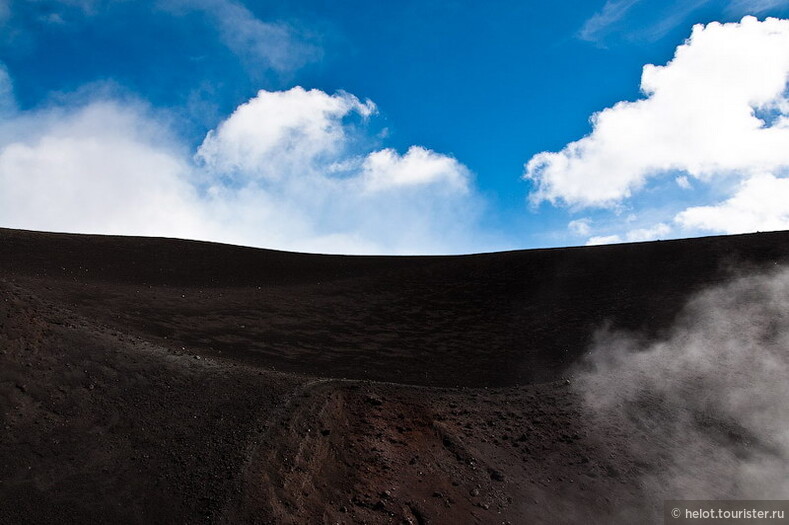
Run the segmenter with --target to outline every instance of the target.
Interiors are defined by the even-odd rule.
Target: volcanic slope
[[[551,523],[581,519],[605,523],[653,512],[658,503],[640,480],[659,465],[646,462],[625,445],[635,437],[613,427],[602,430],[588,421],[568,377],[602,325],[655,337],[667,329],[691,295],[733,277],[789,262],[789,233],[783,232],[597,247],[537,250],[446,257],[355,257],[299,254],[167,239],[52,234],[0,229],[0,503],[1,523],[363,523]]]

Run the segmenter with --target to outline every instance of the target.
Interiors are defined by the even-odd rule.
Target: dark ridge
[[[551,380],[562,376],[587,347],[595,330],[604,325],[655,335],[668,326],[691,293],[745,270],[772,267],[789,261],[789,231],[592,247],[517,251],[458,256],[400,257],[311,255],[171,239],[59,234],[0,229],[0,279],[20,284],[44,300],[66,307],[73,313],[166,346],[281,370],[323,377],[365,379],[437,386],[502,386]]]
[[[564,523],[622,524],[660,522],[665,499],[688,496],[670,492],[677,465],[672,461],[675,421],[661,395],[647,395],[625,410],[590,413],[582,378],[564,376],[585,351],[595,330],[606,324],[654,337],[669,327],[691,293],[738,274],[774,268],[789,261],[788,232],[610,246],[509,252],[450,257],[352,257],[307,255],[167,239],[62,235],[0,229],[0,524],[301,523],[441,524]],[[728,414],[705,409],[692,428],[737,457],[776,458]],[[720,475],[721,482],[698,496],[713,500],[758,498],[762,492],[731,491],[731,476]],[[707,381],[682,386],[688,398],[708,398]],[[710,470],[688,472],[702,480],[719,471],[712,460]],[[649,432],[648,426],[664,421],[671,432]],[[687,452],[702,459],[705,448],[693,448]],[[641,414],[650,425],[633,425]]]

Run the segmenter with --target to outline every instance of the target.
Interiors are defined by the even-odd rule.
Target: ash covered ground
[[[296,254],[179,240],[50,234],[0,229],[0,523],[523,523],[660,521],[663,498],[789,498],[789,446],[786,429],[789,391],[789,233],[783,232],[597,247],[538,250],[446,257],[355,257]]]

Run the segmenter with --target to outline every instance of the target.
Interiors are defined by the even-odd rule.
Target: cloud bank
[[[189,165],[167,146],[164,130],[142,116],[140,108],[123,107],[117,103],[97,102],[75,111],[54,110],[18,116],[0,125],[0,221],[4,226],[61,231],[154,235],[162,228],[166,234],[195,237],[203,226],[196,205],[196,196],[188,181]]]
[[[592,133],[556,152],[542,152],[532,157],[525,166],[524,178],[532,183],[531,201],[535,206],[544,201],[573,209],[594,208],[616,208],[663,179],[675,179],[688,190],[692,181],[730,196],[719,204],[690,208],[677,215],[674,222],[684,228],[726,233],[745,231],[789,228],[786,206],[776,203],[765,208],[759,200],[775,201],[773,191],[784,188],[789,165],[789,20],[767,19],[761,22],[749,15],[739,23],[696,25],[688,41],[677,48],[674,58],[664,66],[646,65],[643,70],[641,86],[646,98],[633,102],[622,101],[592,116]],[[732,220],[732,211],[743,221]]]
[[[0,123],[0,221],[4,226],[55,231],[171,236],[304,251],[356,253],[431,253],[468,251],[481,243],[475,221],[482,201],[472,190],[471,172],[454,158],[415,145],[402,154],[392,149],[365,149],[364,122],[375,113],[375,105],[346,93],[330,94],[298,87],[285,91],[261,91],[208,133],[194,153],[167,128],[163,119],[142,103],[95,100],[74,108],[57,107],[15,114]]]

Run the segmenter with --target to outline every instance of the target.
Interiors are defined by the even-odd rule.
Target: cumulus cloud
[[[476,222],[482,200],[471,190],[469,169],[453,158],[415,145],[402,154],[390,149],[366,151],[349,116],[365,119],[374,113],[375,105],[345,93],[332,94],[295,88],[281,92],[261,91],[211,131],[193,155],[144,104],[95,100],[73,109],[55,108],[17,114],[0,125],[0,223],[5,226],[56,231],[173,236],[302,251],[357,253],[434,253],[467,251],[482,244]]]
[[[700,206],[688,208],[677,215],[676,220],[679,224],[688,229],[698,229],[732,234],[756,231],[789,230],[789,178],[782,178],[766,173],[746,179],[731,198],[721,203],[707,206]]]
[[[412,146],[402,155],[390,148],[364,153],[354,150],[358,145],[352,125],[345,120],[354,114],[365,120],[376,112],[376,105],[370,100],[362,102],[355,96],[342,92],[331,95],[319,90],[296,87],[286,91],[273,92],[262,90],[252,99],[239,107],[213,131],[209,132],[194,156],[209,172],[225,176],[234,175],[242,183],[253,181],[283,187],[295,180],[304,180],[326,187],[341,187],[343,192],[353,192],[371,199],[374,193],[392,192],[410,187],[429,187],[444,194],[467,194],[471,174],[465,166],[452,157],[418,146]]]
[[[323,167],[343,154],[343,149],[348,143],[347,129],[343,122],[344,118],[354,112],[367,118],[377,110],[371,101],[360,102],[355,96],[342,92],[332,95],[315,89],[307,91],[299,86],[288,91],[272,92],[262,90],[251,100],[237,108],[230,117],[221,123],[216,130],[210,132],[197,152],[197,158],[213,170],[228,173],[241,173],[248,176],[276,179],[294,172],[298,175]]]
[[[305,90],[298,87],[282,92],[260,91],[255,98],[244,104],[207,136],[195,155],[213,182],[208,191],[225,195],[229,192],[242,192],[247,201],[258,199],[269,203],[269,209],[280,209],[276,215],[299,225],[300,249],[325,251],[330,249],[328,241],[348,247],[356,245],[355,252],[428,252],[445,251],[475,229],[473,223],[480,204],[478,197],[469,191],[470,172],[456,159],[414,145],[402,155],[391,149],[361,152],[349,117],[368,118],[377,110],[370,100],[363,102],[348,93],[328,94],[318,90]],[[216,181],[231,176],[235,189],[223,188]]]
[[[423,185],[440,183],[451,192],[458,191],[464,193],[468,190],[468,184],[470,177],[468,169],[453,158],[429,150],[419,146],[411,146],[404,156],[399,155],[394,149],[386,149],[371,153],[364,160],[362,167],[362,178],[366,189],[374,192],[400,187]]]
[[[546,201],[556,206],[621,210],[634,197],[648,188],[653,199],[665,194],[673,185],[659,185],[671,179],[697,201],[696,206],[664,216],[658,224],[643,231],[593,237],[590,242],[634,240],[667,233],[670,222],[688,232],[707,231],[721,233],[787,228],[786,209],[777,195],[787,195],[786,178],[789,168],[789,21],[769,18],[761,22],[748,15],[740,23],[696,25],[686,43],[677,48],[674,58],[665,66],[645,65],[640,86],[646,98],[632,102],[623,101],[592,116],[593,132],[556,152],[542,152],[532,157],[525,166],[524,178],[532,182],[531,201],[534,206]],[[697,202],[712,195],[729,195],[723,202]]]
[[[747,16],[741,23],[697,25],[687,42],[677,49],[674,59],[665,66],[644,66],[641,87],[648,98],[634,102],[621,102],[592,116],[593,130],[590,135],[569,144],[561,152],[544,152],[536,155],[526,164],[525,176],[536,186],[530,198],[535,204],[543,201],[581,207],[610,207],[644,187],[648,180],[673,171],[682,171],[695,178],[708,181],[722,174],[775,170],[789,165],[789,126],[769,125],[754,114],[757,108],[781,108],[786,100],[787,74],[789,70],[789,21],[771,19],[761,22]]]

